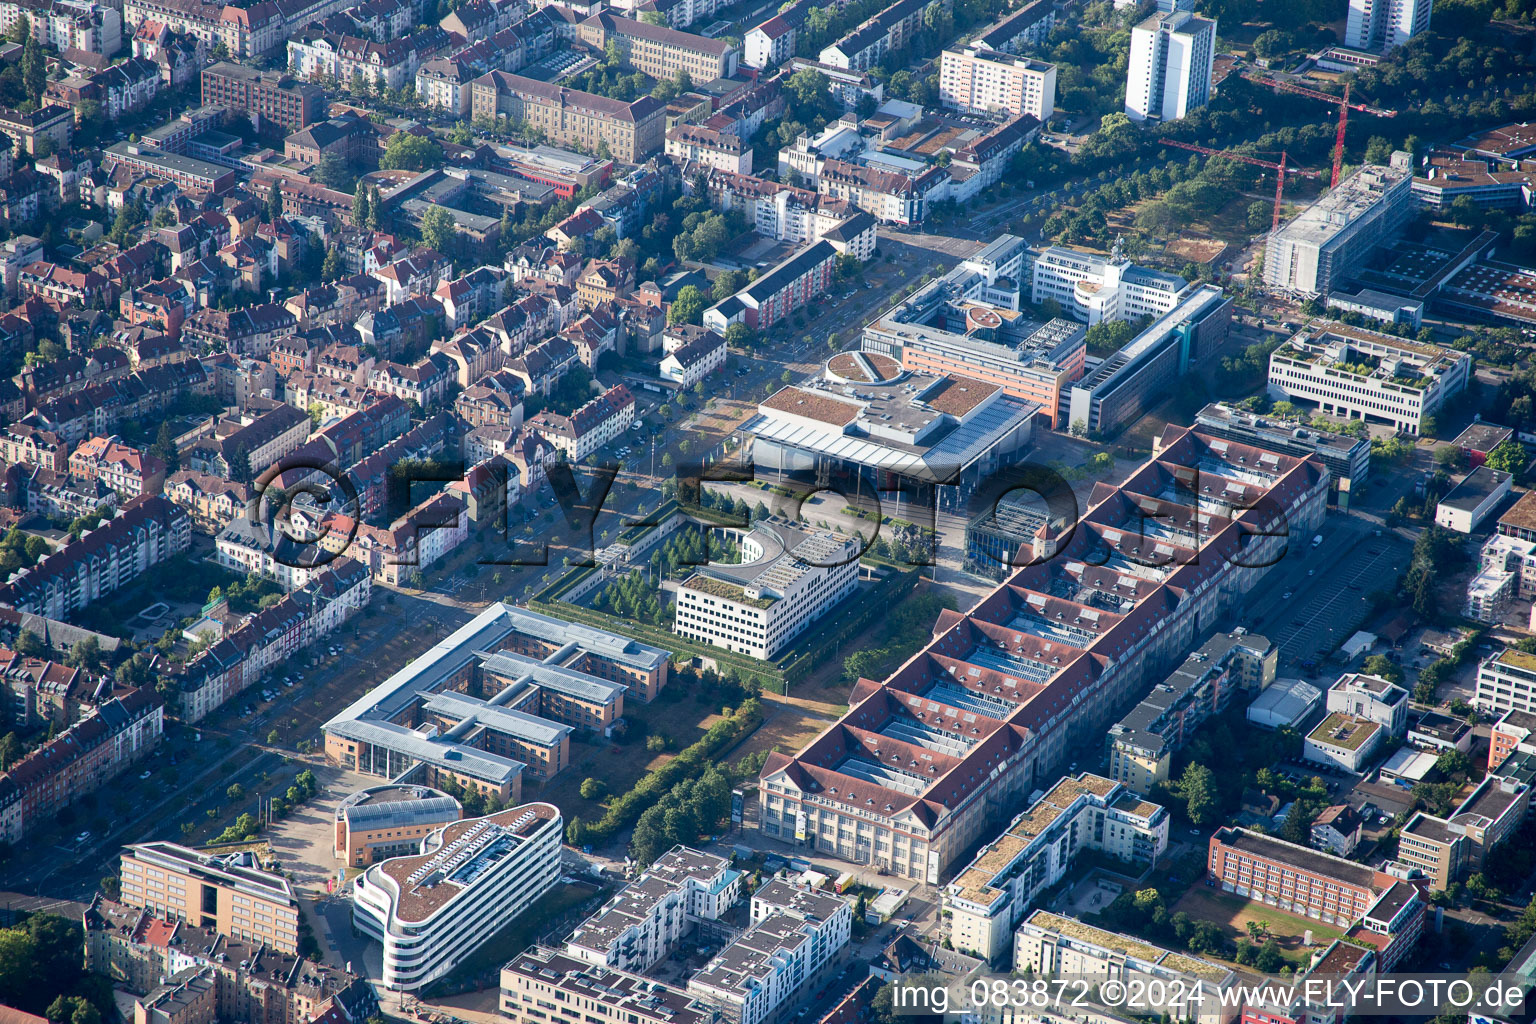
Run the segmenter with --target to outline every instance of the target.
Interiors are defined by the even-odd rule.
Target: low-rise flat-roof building
[[[1512,491],[1512,474],[1492,469],[1486,466],[1479,466],[1460,481],[1437,503],[1435,517],[1436,525],[1461,533],[1471,533],[1477,530],[1486,518],[1501,505]]]
[[[621,715],[624,695],[645,702],[659,693],[667,678],[668,652],[614,634],[497,602],[325,724],[327,759],[350,769],[391,779],[416,764],[428,764],[429,785],[450,781],[507,802],[520,799],[522,772],[545,778],[566,767],[569,733],[576,727],[604,730]],[[460,691],[472,679],[492,697],[485,700]]]
[[[1421,327],[1424,305],[1422,301],[1402,297],[1374,289],[1362,288],[1354,293],[1337,290],[1330,293],[1326,301],[1327,308],[1354,313],[1389,325],[1404,325],[1416,331]]]
[[[333,854],[336,859],[351,867],[365,867],[381,859],[419,852],[422,839],[447,823],[458,820],[462,815],[462,805],[456,799],[441,791],[422,786],[393,784],[361,790],[348,796],[335,811],[335,836]]]
[[[1266,688],[1250,704],[1246,712],[1247,720],[1260,727],[1272,729],[1297,726],[1322,704],[1324,692],[1316,686],[1299,678],[1280,678]]]
[[[353,924],[368,937],[383,944],[382,984],[394,991],[415,991],[448,973],[559,881],[563,822],[558,808],[546,803],[531,803],[442,826],[422,843],[422,853],[377,862],[355,880],[353,891]]]
[[[298,951],[299,908],[293,887],[282,875],[259,869],[250,853],[211,855],[169,842],[154,842],[125,847],[121,860],[121,902],[248,941],[265,943],[289,953]]]
[[[1338,678],[1327,691],[1326,705],[1329,712],[1337,712],[1374,722],[1382,726],[1390,736],[1402,737],[1406,728],[1410,694],[1406,689],[1379,677],[1360,673],[1346,673]]]
[[[1332,712],[1308,733],[1303,744],[1303,758],[1317,763],[1335,766],[1352,773],[1360,773],[1385,741],[1389,733],[1377,722],[1340,712]]]
[[[1436,414],[1446,402],[1465,389],[1471,376],[1472,356],[1437,345],[1416,342],[1327,320],[1312,320],[1269,357],[1268,390],[1272,398],[1313,403],[1330,416],[1387,423],[1413,434],[1419,433],[1424,419]]]
[[[1407,731],[1406,740],[1409,745],[1421,749],[1441,752],[1455,750],[1465,753],[1470,751],[1473,734],[1472,727],[1460,718],[1436,712],[1425,712],[1417,721],[1410,724]]]
[[[943,906],[949,917],[947,937],[956,949],[994,962],[1005,956],[1015,926],[1041,892],[1064,879],[1078,853],[1092,849],[1132,864],[1152,863],[1167,847],[1168,815],[1161,805],[1142,800],[1112,780],[1085,773],[1061,780],[1020,815],[944,888]]]
[[[502,968],[500,976],[500,1009],[509,1020],[539,1019],[554,1024],[590,1024],[594,1012],[607,1020],[629,1024],[713,1024],[720,1019],[719,1010],[708,1002],[658,981],[584,961],[546,946],[533,946],[517,955]]]
[[[1267,638],[1240,630],[1215,635],[1191,655],[1130,712],[1109,730],[1109,777],[1139,794],[1149,795],[1156,784],[1169,778],[1173,752],[1181,748],[1203,721],[1227,707],[1236,693],[1256,693],[1274,682],[1279,649]]]

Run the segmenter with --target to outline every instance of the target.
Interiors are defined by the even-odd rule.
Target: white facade
[[[1432,12],[1432,0],[1349,0],[1344,45],[1351,49],[1384,52],[1401,45],[1430,26]]]
[[[1035,255],[1031,277],[1031,301],[1037,304],[1052,298],[1073,318],[1093,325],[1106,320],[1130,320],[1144,315],[1158,318],[1172,311],[1195,286],[1181,277],[1133,265],[1115,252],[1109,257],[1052,246]]]
[[[1053,115],[1057,70],[1055,65],[1028,58],[1008,55],[973,46],[961,50],[945,49],[941,58],[939,94],[942,106],[974,113],[991,114],[1030,115],[1043,122]]]
[[[1016,818],[998,838],[980,849],[971,864],[960,871],[943,892],[943,906],[949,915],[947,936],[956,949],[994,962],[1005,954],[1015,926],[1039,894],[1064,879],[1080,851],[1097,850],[1128,863],[1145,864],[1160,856],[1168,844],[1168,816],[1163,806],[1136,798],[1120,783],[1085,772],[1077,777],[1063,779]]]
[[[1268,287],[1302,296],[1326,294],[1347,277],[1375,246],[1393,234],[1413,214],[1412,175],[1409,170],[1368,164],[1349,176],[1290,223],[1270,235],[1265,246],[1264,282]]]
[[[1380,677],[1356,673],[1348,673],[1340,677],[1327,692],[1326,705],[1328,711],[1342,713],[1375,722],[1383,727],[1393,736],[1402,737],[1407,729],[1408,691]]]
[[[1211,97],[1216,33],[1216,21],[1197,17],[1187,11],[1176,10],[1154,14],[1133,28],[1127,77],[1125,112],[1133,121],[1178,119],[1205,106]]]
[[[1484,544],[1479,555],[1479,571],[1468,583],[1465,613],[1468,617],[1487,623],[1497,623],[1501,621],[1511,602],[1516,599],[1530,599],[1536,595],[1536,541],[1524,540],[1502,534],[1495,534]]]
[[[1536,712],[1536,656],[1510,648],[1483,661],[1479,667],[1474,702],[1481,710],[1502,713],[1511,711]]]
[[[1324,321],[1313,321],[1271,354],[1267,387],[1271,398],[1314,403],[1327,415],[1387,423],[1414,434],[1419,434],[1424,417],[1434,415],[1447,400],[1465,389],[1472,373],[1472,356],[1443,347],[1409,342],[1392,336]]]
[[[373,865],[353,883],[353,923],[361,932],[383,943],[383,985],[395,991],[415,991],[446,974],[559,881],[563,820],[556,806],[541,803],[520,805],[488,816],[450,823],[423,839],[421,855],[395,858]]]
[[[643,972],[670,954],[701,921],[715,921],[740,899],[743,877],[723,858],[678,845],[671,850],[576,928],[564,947],[567,954],[583,961],[617,970]]]
[[[689,993],[722,1006],[734,1024],[759,1024],[807,983],[845,947],[851,934],[852,908],[848,901],[828,893],[799,888],[781,880],[772,880],[751,897],[749,929],[693,976],[686,989]]]
[[[788,642],[852,593],[857,584],[859,544],[826,532],[807,534],[792,527],[762,524],[741,538],[742,564],[703,566],[677,590],[675,631],[680,635],[762,659],[770,658]]]
[[[1477,530],[1485,519],[1502,504],[1512,490],[1512,474],[1491,469],[1485,465],[1477,467],[1437,503],[1435,515],[1436,524],[1452,531],[1469,534]]]

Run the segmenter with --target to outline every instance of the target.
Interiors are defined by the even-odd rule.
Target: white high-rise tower
[[[1217,21],[1199,17],[1183,9],[1153,14],[1133,28],[1129,60],[1125,112],[1134,121],[1178,119],[1206,105],[1210,100]]]

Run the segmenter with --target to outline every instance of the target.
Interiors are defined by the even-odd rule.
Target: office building
[[[1035,254],[1030,271],[1031,301],[1037,305],[1051,299],[1075,319],[1091,325],[1107,320],[1132,320],[1143,316],[1160,317],[1172,311],[1195,286],[1182,277],[1137,266],[1124,257],[1119,239],[1108,256],[1055,246],[1048,247]]]
[[[940,60],[939,97],[942,106],[971,113],[990,115],[1004,114],[1012,116],[1029,115],[1042,122],[1049,120],[1054,112],[1056,65],[1030,58],[1011,55],[973,45],[960,49],[945,49]]]
[[[1513,711],[1536,713],[1536,656],[1509,647],[1482,661],[1478,669],[1476,694],[1474,701],[1481,710],[1495,714]]]
[[[1399,835],[1397,858],[1399,862],[1422,873],[1431,887],[1442,891],[1462,876],[1468,856],[1468,841],[1461,831],[1452,827],[1445,819],[1420,811],[1415,813],[1401,829]]]
[[[961,870],[943,891],[942,904],[948,918],[948,939],[955,949],[995,963],[1006,955],[1015,926],[1043,891],[1063,881],[1079,853],[1093,850],[1136,867],[1154,862],[1168,846],[1168,815],[1163,806],[1137,798],[1117,782],[1087,773],[1061,780],[1010,823],[998,838],[983,846],[969,866]]]
[[[1505,502],[1512,490],[1512,474],[1481,465],[1477,467],[1453,487],[1436,505],[1435,523],[1443,528],[1465,534],[1477,531],[1484,521]]]
[[[1416,342],[1328,320],[1312,320],[1270,355],[1267,392],[1273,399],[1316,404],[1323,413],[1336,417],[1386,423],[1412,434],[1420,433],[1424,419],[1435,415],[1450,399],[1465,389],[1471,377],[1473,360],[1469,354],[1441,346]]]
[[[1231,827],[1219,829],[1209,841],[1206,885],[1344,930],[1346,939],[1376,950],[1384,970],[1391,970],[1416,943],[1422,933],[1427,904],[1413,885],[1382,871],[1266,835]]]
[[[1304,458],[1315,458],[1328,469],[1330,480],[1330,500],[1343,509],[1348,509],[1353,494],[1370,475],[1370,441],[1368,437],[1339,433],[1280,419],[1265,416],[1222,403],[1213,403],[1202,408],[1195,416],[1195,428],[1205,433],[1265,449]]]
[[[703,84],[735,75],[740,53],[728,42],[649,23],[635,18],[621,17],[605,12],[591,16],[577,26],[577,37],[597,51],[604,51],[610,43],[615,44],[626,66],[656,79],[670,80],[684,74],[694,83]]]
[[[1490,728],[1490,739],[1487,765],[1490,775],[1500,768],[1508,758],[1517,754],[1536,755],[1536,714],[1527,711],[1511,710],[1500,715]]]
[[[1326,510],[1326,471],[1313,462],[1206,437],[1188,428],[1169,428],[1158,453],[1115,487],[1104,486],[1095,504],[1067,530],[1040,539],[1036,563],[1020,569],[965,613],[945,612],[935,625],[933,639],[883,683],[862,682],[853,689],[848,712],[795,755],[770,753],[761,774],[760,825],[765,834],[831,856],[935,884],[961,854],[996,832],[996,822],[1035,790],[1050,784],[1083,751],[1100,750],[1106,730],[1149,681],[1167,673],[1243,594],[1256,587],[1291,536],[1313,530]],[[1240,564],[1214,554],[1241,542],[1251,554]]]
[[[1205,106],[1211,98],[1217,21],[1198,17],[1185,9],[1154,13],[1132,29],[1124,112],[1134,121],[1169,121],[1179,119]]]
[[[125,847],[121,859],[121,901],[128,906],[145,908],[163,916],[251,942],[261,942],[290,953],[298,951],[299,908],[293,887],[281,874],[260,869],[250,853],[212,855],[168,842],[153,842]]]
[[[327,759],[351,770],[392,779],[417,764],[424,764],[429,786],[449,781],[510,803],[520,799],[522,772],[547,779],[566,766],[572,728],[602,731],[622,714],[623,698],[649,702],[667,682],[668,652],[613,634],[497,602],[325,724]]]
[[[218,62],[202,70],[202,106],[225,106],[247,114],[260,128],[261,122],[270,122],[289,135],[326,118],[324,93],[319,87],[275,72],[267,72],[228,62]]]
[[[1064,392],[1083,375],[1086,359],[1085,329],[1071,321],[1057,318],[1043,323],[1019,313],[1022,302],[1020,283],[1028,279],[1031,253],[1023,238],[1004,234],[960,263],[939,279],[920,288],[864,329],[860,347],[871,361],[889,356],[907,370],[938,375],[954,374],[1000,386],[1015,398],[1035,404],[1056,428]]]
[[[390,784],[361,790],[348,796],[335,811],[333,856],[348,867],[366,867],[380,860],[419,852],[422,840],[441,827],[462,817],[462,804],[442,791],[423,786]]]
[[[748,929],[689,979],[687,992],[721,1006],[724,1018],[734,1024],[760,1024],[811,982],[842,950],[851,935],[852,904],[839,896],[797,887],[777,878],[767,883],[752,896]]]
[[[587,963],[614,970],[644,972],[675,951],[683,939],[695,933],[700,923],[717,921],[742,897],[742,875],[724,858],[678,845],[666,853],[577,927],[565,943],[564,954]]]
[[[702,564],[678,587],[674,630],[680,635],[766,661],[853,593],[857,585],[861,542],[825,531],[804,530],[788,523],[761,522],[740,537],[741,562]]]
[[[1166,1014],[1170,1019],[1206,1024],[1229,1024],[1241,1009],[1222,993],[1237,979],[1233,970],[1214,962],[1159,947],[1138,938],[1115,933],[1038,909],[1020,924],[1014,937],[1013,972],[1027,977],[1083,979],[1089,986],[1113,982],[1126,986],[1123,991],[1136,993],[1116,1008],[1150,1017]]]
[[[1360,774],[1387,740],[1388,732],[1377,722],[1340,712],[1331,712],[1308,733],[1303,742],[1302,756],[1304,760],[1341,769],[1347,772]]]
[[[473,80],[471,105],[473,118],[522,120],[535,128],[555,146],[571,146],[591,150],[604,143],[616,161],[638,164],[663,149],[666,124],[666,106],[648,95],[627,103],[505,72],[494,71]]]
[[[1137,794],[1150,795],[1155,784],[1169,780],[1173,753],[1182,747],[1205,720],[1228,707],[1236,694],[1254,694],[1274,682],[1279,649],[1267,638],[1240,630],[1215,635],[1191,655],[1130,712],[1109,730],[1109,777]]]
[[[446,825],[422,842],[422,853],[377,862],[355,880],[352,894],[354,927],[383,945],[382,984],[393,991],[416,991],[447,974],[559,881],[563,822],[558,808],[546,803],[530,803]]]
[[[1294,219],[1269,236],[1265,246],[1264,283],[1271,288],[1304,297],[1326,295],[1345,281],[1375,247],[1389,240],[1413,214],[1411,170],[1366,164],[1343,180]]]
[[[1381,53],[1394,49],[1429,27],[1431,23],[1433,0],[1349,0],[1344,41],[1344,45],[1351,49]]]
[[[1152,322],[1126,346],[1100,362],[1091,372],[1072,385],[1066,401],[1066,422],[1073,431],[1106,435],[1115,433],[1165,397],[1178,379],[1222,345],[1229,330],[1232,302],[1217,285],[1201,285],[1184,297],[1172,310]]]
[[[721,1014],[715,1006],[671,986],[641,976],[593,964],[545,946],[534,946],[512,958],[500,971],[500,1006],[502,1014],[511,1021],[536,1019],[551,1024],[593,1024],[594,1020],[609,1024],[716,1024]]]
[[[1373,722],[1383,727],[1390,736],[1400,738],[1406,733],[1409,694],[1406,689],[1379,677],[1358,673],[1346,673],[1338,678],[1325,694],[1327,711],[1342,713]]]

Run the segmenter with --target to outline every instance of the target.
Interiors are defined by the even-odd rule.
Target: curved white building
[[[509,921],[555,884],[559,876],[563,820],[557,807],[546,803],[529,803],[482,817],[452,823],[425,838],[420,855],[394,858],[372,866],[354,882],[354,926],[383,944],[383,983],[389,990],[414,991],[445,975]]]

